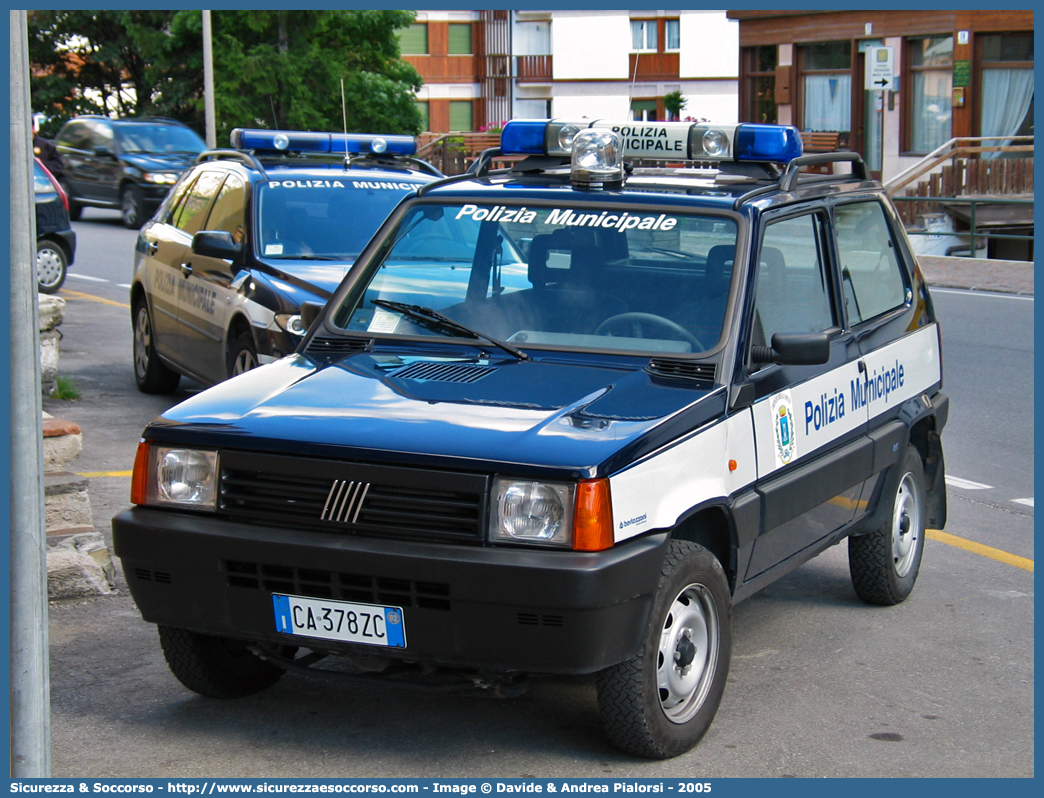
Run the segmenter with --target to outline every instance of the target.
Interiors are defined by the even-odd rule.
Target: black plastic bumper
[[[146,621],[229,637],[389,656],[450,666],[537,673],[591,673],[626,659],[639,649],[656,588],[667,542],[666,533],[644,537],[600,553],[444,545],[335,535],[232,523],[206,516],[135,507],[113,518],[114,550],[121,560],[131,592]],[[390,650],[289,636],[276,631],[272,593],[287,593],[403,607],[408,648]]]

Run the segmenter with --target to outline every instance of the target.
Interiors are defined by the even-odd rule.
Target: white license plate
[[[287,634],[372,645],[402,648],[406,647],[403,613],[402,608],[278,594],[273,594],[273,601],[277,631]]]

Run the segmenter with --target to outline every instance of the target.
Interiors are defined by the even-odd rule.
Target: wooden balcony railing
[[[517,77],[519,81],[550,81],[552,77],[552,55],[526,55],[517,57]]]

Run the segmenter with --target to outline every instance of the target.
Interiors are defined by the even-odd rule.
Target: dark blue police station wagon
[[[732,605],[846,538],[855,593],[870,604],[893,605],[907,598],[919,573],[927,527],[945,524],[941,342],[932,302],[894,208],[855,153],[804,156],[796,129],[771,125],[519,121],[506,125],[499,150],[484,154],[467,174],[428,184],[397,207],[325,305],[303,306],[308,331],[296,353],[195,396],[148,425],[138,449],[130,508],[113,520],[115,545],[142,616],[156,625],[171,670],[187,687],[206,696],[231,697],[264,689],[285,672],[336,655],[342,669],[422,685],[472,684],[509,696],[540,674],[595,674],[603,725],[615,746],[639,756],[663,759],[689,751],[707,731],[722,697],[730,662]],[[825,162],[845,173],[813,176],[800,167]],[[519,159],[508,169],[490,170],[494,156]]]

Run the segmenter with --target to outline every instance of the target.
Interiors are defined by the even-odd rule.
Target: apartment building
[[[511,118],[598,118],[662,120],[669,117],[663,98],[679,91],[686,103],[679,116],[726,122],[738,121],[739,25],[722,11],[477,10],[473,11],[418,11],[416,22],[401,33],[402,57],[416,67],[425,81],[417,97],[429,132],[476,131]]]

